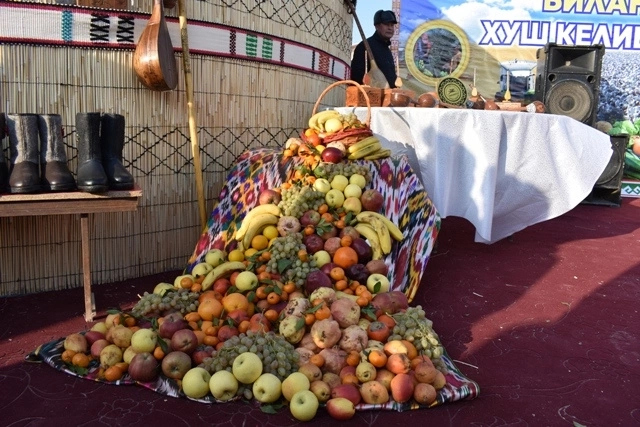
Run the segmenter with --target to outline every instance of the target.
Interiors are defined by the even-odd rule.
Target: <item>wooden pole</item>
[[[185,0],[178,0],[178,6],[180,30],[183,54],[182,53],[187,99],[189,129],[194,165],[196,186],[201,226],[203,230],[206,228],[207,218],[203,184],[203,177],[200,158],[200,150],[197,133],[197,126],[193,102],[194,93],[192,76],[190,64],[187,26],[186,11],[184,4]]]

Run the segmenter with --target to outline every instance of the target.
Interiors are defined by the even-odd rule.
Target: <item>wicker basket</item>
[[[382,89],[368,88],[370,87],[363,86],[352,80],[342,80],[333,83],[326,88],[319,96],[313,108],[312,115],[316,113],[322,98],[332,89],[340,85],[350,85],[347,89],[347,100],[349,97],[349,90],[357,92],[359,96],[363,100],[362,105],[356,105],[359,106],[363,106],[367,107],[367,117],[363,123],[369,128],[371,116],[371,107],[375,104],[371,102],[371,98],[368,89],[380,90],[380,94],[377,96],[381,97],[382,93]],[[348,106],[357,106],[355,105],[347,105]]]
[[[346,100],[345,105],[348,107],[355,107],[372,106],[377,107],[382,106],[384,95],[384,89],[358,85],[360,87],[349,86],[346,91]]]

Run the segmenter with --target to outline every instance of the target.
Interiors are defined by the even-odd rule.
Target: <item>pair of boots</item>
[[[122,163],[122,153],[124,145],[125,131],[125,125],[124,116],[116,114],[84,113],[77,113],[76,118],[76,126],[78,141],[78,158],[77,185],[79,190],[92,193],[101,193],[110,190],[131,190],[134,186],[134,181],[132,176],[124,167]]]
[[[67,165],[67,159],[63,141],[61,119],[60,115],[50,114],[46,115],[26,114],[8,114],[6,119],[9,138],[10,168],[7,182],[10,192],[18,194],[34,193],[42,191],[72,191],[76,189],[76,183]],[[2,159],[4,164],[4,153]]]

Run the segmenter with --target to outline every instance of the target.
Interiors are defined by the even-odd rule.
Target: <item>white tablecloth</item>
[[[609,136],[566,116],[518,112],[428,108],[397,108],[379,107],[371,110],[371,129],[394,154],[407,154],[412,167],[421,174],[424,187],[443,218],[450,215],[466,218],[476,227],[476,242],[493,243],[533,224],[559,216],[575,207],[588,195],[608,163],[612,153]],[[362,121],[366,116],[366,108],[345,108],[337,109],[342,112],[354,111]]]

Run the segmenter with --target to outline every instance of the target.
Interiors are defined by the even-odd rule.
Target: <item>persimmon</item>
[[[333,261],[336,265],[345,269],[350,267],[358,263],[358,256],[356,252],[352,247],[342,247],[338,248],[333,257]]]
[[[341,267],[333,267],[330,271],[330,277],[335,281],[337,281],[345,279],[345,272],[343,268]]]
[[[269,309],[264,312],[264,316],[271,322],[275,322],[278,318],[279,314],[275,309]]]
[[[377,368],[385,368],[387,361],[387,355],[382,350],[378,349],[374,349],[369,352],[368,357],[368,361]]]
[[[71,362],[74,365],[79,367],[86,368],[88,367],[91,361],[91,357],[88,355],[84,353],[78,352],[72,357]]]
[[[190,312],[184,315],[184,319],[188,321],[186,322],[198,322],[202,320],[202,319],[201,315],[197,312]],[[208,320],[212,320],[210,319],[205,319]]]
[[[315,365],[316,366],[321,367],[324,365],[325,361],[324,357],[320,354],[315,354],[309,358],[309,362]]]
[[[103,376],[104,374],[104,379],[108,381],[116,381],[122,378],[124,374],[124,370],[120,367],[116,365],[114,365],[109,367],[104,371]]]
[[[381,342],[386,342],[391,333],[391,329],[383,322],[378,320],[370,323],[367,328],[367,335],[369,339],[374,340]]]
[[[395,327],[396,323],[395,319],[391,316],[387,314],[380,314],[382,315],[378,316],[377,320],[384,323],[385,324],[390,328],[388,329],[392,329]]]
[[[199,329],[199,324],[197,322],[191,321],[189,323],[188,321],[188,326],[194,331],[198,331]]]
[[[346,361],[347,365],[356,367],[361,361],[361,357],[359,352],[355,351],[350,351],[348,355],[347,356]]]

